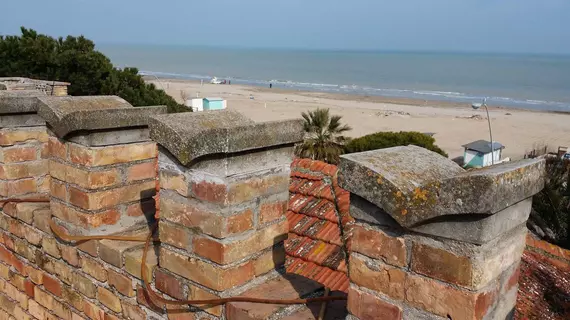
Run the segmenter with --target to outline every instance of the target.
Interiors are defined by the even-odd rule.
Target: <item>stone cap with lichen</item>
[[[258,123],[235,111],[225,110],[217,111],[209,111],[162,115],[153,117],[149,125],[151,138],[169,151],[183,165],[189,165],[196,159],[203,156],[241,152],[256,149],[285,145],[292,145],[302,140],[304,135],[302,119],[277,121]]]
[[[0,114],[16,114],[33,113],[37,113],[40,104],[38,97],[46,96],[46,94],[41,91],[35,90],[18,90],[12,91],[0,90]]]
[[[124,99],[116,96],[65,96],[59,97],[51,96],[39,97],[39,107],[38,114],[45,119],[54,133],[60,137],[63,137],[72,132],[86,130],[120,129],[125,128],[148,126],[150,116],[166,113],[166,106],[134,107]]]
[[[436,217],[461,214],[484,214],[491,215],[538,193],[544,186],[545,159],[527,159],[469,171],[465,170],[449,159],[423,148],[411,145],[343,155],[339,165],[339,183],[341,187],[365,199],[382,209],[396,220],[401,226],[410,227]]]

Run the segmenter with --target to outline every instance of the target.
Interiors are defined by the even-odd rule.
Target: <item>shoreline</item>
[[[239,111],[256,122],[301,118],[301,113],[318,108],[329,108],[332,115],[342,115],[342,122],[354,128],[345,135],[352,138],[382,131],[414,131],[433,134],[437,145],[447,152],[451,158],[463,155],[463,145],[478,140],[489,140],[489,128],[485,109],[474,110],[469,103],[457,103],[446,101],[420,100],[322,92],[315,92],[274,88],[268,88],[238,84],[226,85],[202,84],[196,80],[160,78],[159,84],[154,77],[145,77],[147,82],[154,83],[160,89],[164,87],[165,91],[179,102],[183,102],[183,94],[188,100],[197,97],[219,97],[227,100],[228,109]],[[549,145],[549,150],[555,151],[559,146],[570,146],[570,113],[553,111],[532,110],[491,105],[489,107],[494,141],[504,144],[503,158],[522,159],[524,154],[539,146]]]
[[[274,87],[270,89],[266,87],[240,83],[231,85],[225,84],[216,85],[221,87],[230,86],[239,86],[245,88],[252,92],[271,93],[294,94],[314,98],[333,98],[337,100],[369,102],[374,103],[383,103],[399,105],[425,106],[447,108],[471,108],[471,103],[463,102],[457,102],[445,100],[431,99],[420,99],[374,95],[367,95],[356,93],[340,93],[320,91],[315,91]],[[550,110],[543,110],[521,107],[492,104],[487,104],[488,110],[511,110],[540,113],[548,113],[570,115],[570,111]],[[162,81],[174,83],[189,83],[200,84],[200,80],[190,79],[184,79],[160,76],[148,76],[146,75],[142,77],[148,82],[156,82],[157,77]],[[204,81],[204,85],[210,85],[210,84]]]

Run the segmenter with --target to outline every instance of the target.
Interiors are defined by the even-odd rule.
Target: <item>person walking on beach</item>
[[[270,83],[269,87],[271,90],[272,86],[272,83]]]

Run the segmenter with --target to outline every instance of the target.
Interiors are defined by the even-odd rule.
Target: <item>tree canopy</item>
[[[158,89],[152,84],[146,84],[136,68],[129,68],[121,69],[114,67],[109,58],[95,49],[95,44],[90,40],[82,36],[77,37],[71,36],[55,38],[38,33],[34,30],[21,27],[21,36],[0,36],[0,77],[27,77],[37,79],[53,81],[63,81],[71,83],[67,90],[70,95],[116,95],[123,98],[134,106],[167,105],[169,112],[175,112],[188,111],[184,106],[179,104],[171,97],[163,91]]]
[[[415,145],[435,152],[447,157],[447,153],[437,146],[434,138],[419,132],[406,132],[402,131],[400,132],[379,132],[367,135],[351,140],[345,147],[346,154],[347,153],[361,152],[371,150],[387,148],[398,146]]]

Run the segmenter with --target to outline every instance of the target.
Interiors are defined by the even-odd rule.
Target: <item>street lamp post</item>
[[[488,122],[489,130],[491,145],[491,155],[492,165],[494,165],[494,144],[493,140],[492,133],[490,118],[486,102],[488,100],[485,97],[482,104],[478,103],[474,103],[472,104],[472,108],[476,110],[480,108],[482,106],[485,108],[487,116]]]

